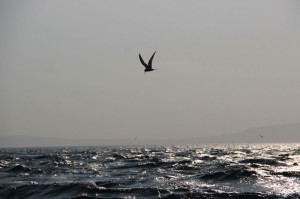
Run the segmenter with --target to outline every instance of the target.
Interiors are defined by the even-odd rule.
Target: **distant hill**
[[[199,138],[195,141],[198,143],[291,143],[289,142],[296,143],[300,143],[300,124],[286,124],[284,125],[279,125],[259,127],[248,129],[240,132],[229,134],[219,136],[215,136],[202,138]]]
[[[21,135],[17,136],[0,136],[0,147],[37,147],[60,146],[94,146],[117,145],[165,145],[194,144],[226,143],[300,143],[300,124],[289,124],[285,125],[279,125],[260,127],[248,129],[244,131],[236,133],[228,134],[219,136],[203,137],[192,138],[178,139],[155,139],[151,140],[147,139],[138,139],[134,140],[118,139],[73,139],[51,138],[47,137],[27,136]]]

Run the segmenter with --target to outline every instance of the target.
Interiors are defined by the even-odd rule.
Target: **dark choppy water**
[[[300,145],[292,144],[264,145],[227,145],[183,146],[151,146],[129,147],[77,147],[55,148],[0,149],[0,198],[150,198],[165,198],[169,199],[184,198],[289,198],[300,198]]]

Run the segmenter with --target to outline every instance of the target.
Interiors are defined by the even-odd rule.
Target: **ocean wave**
[[[115,147],[81,147],[55,148],[5,149],[0,156],[0,198],[27,198],[31,199],[40,198],[56,199],[65,198],[143,198],[147,199],[166,198],[269,198],[299,198],[300,190],[300,184],[298,166],[300,162],[300,158],[298,153],[300,145],[296,145],[285,147],[281,145],[257,145],[253,146],[245,145],[226,146],[222,145],[206,146],[157,146]]]
[[[253,159],[249,159],[241,160],[240,163],[245,163],[258,164],[273,165],[277,165],[279,164],[278,161],[277,161],[273,159],[259,158],[255,158]]]
[[[15,165],[17,166],[12,166],[14,167],[7,169],[9,170],[5,170],[8,172],[23,173],[30,172],[31,170],[31,169],[26,167],[22,165]]]

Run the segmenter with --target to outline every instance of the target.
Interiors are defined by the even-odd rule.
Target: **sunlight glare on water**
[[[30,196],[27,198],[57,198],[66,197],[71,198],[83,196],[94,198],[152,198],[192,198],[198,197],[227,198],[233,197],[240,198],[296,198],[300,196],[300,145],[294,144],[258,144],[254,145],[246,144],[244,145],[211,145],[177,146],[143,146],[121,147],[76,147],[52,148],[4,149],[0,149],[0,195],[6,198],[17,198],[17,196]]]

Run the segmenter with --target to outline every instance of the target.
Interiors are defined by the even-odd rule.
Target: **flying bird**
[[[149,72],[157,69],[153,69],[152,66],[152,61],[154,56],[156,52],[156,50],[150,59],[148,63],[149,64],[146,64],[140,54],[139,53],[139,58],[141,62],[145,67],[145,71],[144,69],[145,74],[147,72]]]

